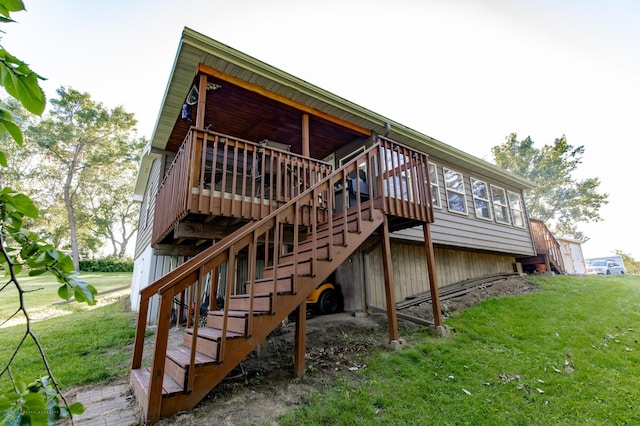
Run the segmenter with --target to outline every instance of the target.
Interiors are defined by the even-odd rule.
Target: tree
[[[57,250],[37,234],[24,228],[25,219],[38,217],[38,210],[28,196],[6,186],[0,189],[0,263],[8,278],[0,288],[0,292],[14,287],[18,292],[17,309],[5,322],[20,314],[26,318],[25,332],[7,363],[0,371],[0,379],[8,377],[14,392],[0,395],[0,423],[19,425],[55,423],[58,419],[83,412],[82,403],[68,404],[55,380],[43,349],[31,326],[31,320],[24,302],[24,291],[17,276],[25,267],[31,275],[52,273],[60,284],[58,295],[67,300],[73,296],[76,300],[94,304],[95,288],[78,278],[73,269],[71,258]],[[28,65],[10,54],[0,45],[0,85],[27,110],[31,113],[39,115],[44,111],[46,100],[39,83],[41,77],[30,69]],[[16,379],[12,371],[12,363],[27,340],[32,341],[38,349],[47,375],[27,384]],[[3,104],[0,108],[0,133],[8,133],[20,147],[23,142],[23,135],[8,107]],[[0,23],[13,22],[10,13],[25,10],[21,0],[0,0]],[[0,154],[0,166],[7,170],[7,148],[3,145]]]
[[[95,236],[99,236],[101,242],[106,241],[111,247],[113,257],[120,259],[125,257],[128,244],[136,232],[139,208],[139,204],[135,202],[132,197],[137,170],[137,158],[136,161],[130,161],[111,171],[105,166],[104,174],[111,177],[106,181],[102,178],[87,182],[85,194],[96,194],[82,199],[83,211],[79,218]]]
[[[133,114],[128,113],[120,106],[110,110],[91,99],[90,95],[70,88],[61,87],[57,90],[58,98],[51,101],[52,107],[48,117],[30,128],[28,134],[46,153],[45,160],[39,171],[39,176],[46,176],[45,184],[49,195],[56,194],[63,200],[67,218],[69,243],[75,267],[79,268],[80,250],[79,240],[84,240],[83,246],[92,250],[99,244],[99,240],[88,227],[79,227],[78,216],[90,217],[89,211],[82,209],[97,204],[87,200],[92,197],[104,200],[105,189],[110,187],[112,179],[117,180],[116,174],[106,172],[135,165],[136,155],[143,142],[131,136],[136,123]],[[92,183],[101,182],[101,188],[93,187],[94,192],[90,192]]]
[[[624,252],[620,250],[614,250],[614,254],[622,257],[626,271],[631,274],[640,274],[640,262],[631,257],[631,255]]]
[[[552,145],[546,145],[539,149],[534,147],[534,143],[530,137],[518,142],[516,133],[511,133],[503,144],[491,148],[496,165],[530,180],[538,186],[525,194],[525,202],[530,216],[544,221],[552,232],[585,241],[585,236],[578,228],[579,222],[598,222],[602,220],[598,210],[608,203],[608,194],[597,192],[601,181],[597,178],[590,178],[582,180],[575,179],[572,174],[582,162],[582,156],[585,150],[583,146],[575,147],[569,144],[565,136],[555,140]]]

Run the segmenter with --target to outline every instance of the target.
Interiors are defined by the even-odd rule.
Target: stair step
[[[247,322],[248,312],[244,311],[233,311],[233,313],[229,312],[227,320],[227,330],[238,334],[247,335],[247,328],[248,320]],[[223,328],[224,318],[224,311],[219,310],[217,311],[209,312],[207,319],[207,327],[221,329]]]
[[[295,272],[294,263],[290,262],[288,263],[280,263],[278,266],[278,276],[292,276]],[[303,261],[299,261],[297,271],[298,276],[311,276],[311,261],[312,260],[308,259]],[[273,278],[274,268],[271,266],[264,268],[263,274],[264,278]]]
[[[349,232],[355,232],[357,231],[356,227],[357,223],[358,212],[357,208],[352,208],[347,211],[347,219]],[[344,218],[344,212],[340,212],[333,215],[332,220],[334,230],[338,226],[343,224]],[[362,220],[369,220],[371,216],[369,207],[364,207],[360,210],[361,214]],[[328,228],[328,222],[324,222],[318,226],[318,232],[326,231]]]
[[[217,342],[221,340],[222,334],[220,329],[208,327],[198,327],[198,337]],[[237,338],[244,336],[240,333],[232,332],[228,331],[226,335],[227,338]],[[185,328],[185,335],[192,336],[193,332],[193,328]]]
[[[165,366],[165,373],[169,375],[179,385],[184,389],[186,389],[191,353],[191,349],[184,346],[178,346],[169,349],[167,352]],[[196,351],[194,360],[195,366],[209,365],[216,363],[215,359]]]
[[[131,370],[132,384],[136,392],[136,395],[143,395],[146,400],[148,399],[148,392],[151,373],[149,367],[144,367]],[[163,383],[163,388],[162,392],[163,396],[168,396],[185,392],[184,388],[177,383],[169,375],[165,373]]]
[[[309,262],[313,256],[313,244],[303,244],[301,243],[298,250],[298,263]],[[325,244],[316,246],[316,259],[320,260],[324,260],[328,259],[329,255],[329,249],[327,244]],[[293,252],[281,256],[279,260],[280,264],[288,264],[293,262],[294,256]]]
[[[250,295],[234,295],[230,296],[229,301],[229,305],[228,309],[235,311],[249,311],[250,305]],[[253,311],[257,313],[260,312],[271,312],[271,306],[272,298],[270,294],[264,294],[260,295],[254,295],[253,306]]]
[[[167,351],[167,357],[174,361],[178,365],[184,368],[188,367],[190,362],[191,353],[191,349],[184,346],[179,346],[171,348]],[[195,354],[195,365],[203,365],[214,364],[216,363],[216,359],[196,351]]]
[[[219,329],[208,327],[198,328],[198,332],[196,344],[196,351],[201,353],[216,360],[221,358],[219,356],[220,341],[223,332]],[[183,345],[189,349],[192,347],[193,335],[193,328],[186,328],[183,338]],[[228,339],[243,337],[243,334],[228,331],[226,335]]]
[[[263,278],[261,279],[256,279],[254,283],[255,287],[255,294],[267,294],[273,292],[273,278]],[[293,275],[287,275],[285,276],[278,276],[277,283],[277,293],[288,293],[292,292]],[[250,284],[246,284],[246,293],[249,294],[251,288]]]

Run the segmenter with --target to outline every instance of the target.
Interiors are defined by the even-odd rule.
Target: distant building
[[[562,258],[563,258],[565,268],[565,272],[572,275],[579,274],[586,274],[586,265],[581,246],[582,242],[577,240],[565,237],[556,237],[556,239],[560,245]]]

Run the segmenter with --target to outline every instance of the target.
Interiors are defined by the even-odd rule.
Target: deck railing
[[[157,193],[152,244],[160,242],[175,225],[189,213],[257,220],[269,214],[331,173],[332,168],[330,164],[270,146],[269,141],[255,143],[226,135],[192,128],[187,135],[164,179]]]
[[[535,248],[538,255],[548,255],[550,259],[555,263],[557,267],[561,272],[565,271],[560,245],[543,221],[536,219],[530,219],[530,226]]]
[[[293,250],[292,292],[297,293],[296,278],[304,273],[314,275],[320,266],[315,244],[309,262],[304,268],[298,261],[298,231],[303,223],[308,223],[306,239],[316,242],[319,225],[335,231],[329,232],[322,258],[333,259],[334,239],[339,233],[360,232],[362,222],[371,219],[372,209],[379,208],[389,215],[399,215],[416,221],[431,222],[433,217],[427,162],[427,155],[387,139],[379,138],[375,144],[334,172],[260,220],[247,224],[140,291],[140,300],[132,362],[133,370],[141,367],[148,310],[151,298],[159,294],[159,306],[149,389],[149,412],[160,409],[171,312],[177,295],[189,294],[187,325],[192,326],[188,388],[192,386],[199,325],[199,302],[203,300],[204,283],[210,283],[210,310],[215,306],[215,301],[221,293],[224,297],[222,327],[218,361],[223,361],[228,338],[227,331],[230,296],[249,288],[248,317],[252,319],[256,301],[254,293],[259,252],[263,257],[264,265],[275,267],[270,275],[273,299],[271,308],[279,306],[277,265],[287,243]],[[237,286],[238,255],[248,256],[246,276],[248,286]],[[225,263],[226,277],[218,287],[218,270]],[[293,230],[293,240],[285,243],[283,237],[285,227]],[[354,215],[356,219],[350,223],[348,218]]]

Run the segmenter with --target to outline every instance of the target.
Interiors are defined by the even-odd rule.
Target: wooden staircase
[[[432,219],[427,168],[427,156],[388,140],[382,140],[342,167],[263,219],[244,226],[141,291],[141,297],[132,365],[131,382],[138,403],[142,408],[147,423],[152,423],[181,411],[190,410],[212,390],[290,314],[299,306],[304,307],[306,297],[340,265],[373,233],[385,222],[385,216],[399,208],[412,213],[404,218],[403,224],[427,223]],[[175,296],[188,299],[187,325],[181,346],[169,346],[168,341],[172,307]],[[156,295],[159,299],[159,310],[151,366],[143,366],[144,338],[150,299]],[[200,310],[191,308],[193,301],[198,307],[206,283],[209,287],[211,304],[204,323],[200,317]],[[398,174],[414,180],[411,195],[401,190],[388,190]],[[359,170],[368,170],[369,181],[348,182],[354,176],[359,176]],[[224,297],[223,309],[215,309],[216,296]],[[247,269],[239,272],[240,258]],[[346,207],[340,211],[335,211],[336,204]],[[239,276],[248,277],[240,283]],[[219,274],[223,266],[227,273]]]

